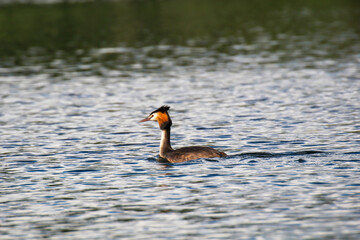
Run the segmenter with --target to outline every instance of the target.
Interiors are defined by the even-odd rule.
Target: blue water
[[[360,37],[346,28],[337,33],[337,38],[319,45],[329,32],[327,28],[312,39],[285,35],[277,42],[268,38],[267,33],[258,28],[261,39],[252,43],[227,43],[228,52],[214,50],[215,46],[206,47],[164,44],[135,47],[113,47],[95,48],[75,64],[59,57],[42,64],[36,64],[30,60],[25,66],[3,65],[0,70],[0,159],[0,239],[360,239],[360,65],[359,42],[351,41]],[[172,142],[174,148],[192,145],[208,145],[225,152],[230,156],[223,159],[204,159],[174,164],[157,162],[160,132],[156,123],[150,122],[139,124],[138,121],[163,104],[170,105],[173,123]],[[118,63],[116,59],[132,55],[135,60],[127,64]],[[95,62],[110,54],[119,57],[107,62]],[[286,46],[278,50],[264,47],[285,42]],[[329,56],[325,53],[337,47],[338,56]],[[341,43],[350,39],[352,44],[340,47]]]

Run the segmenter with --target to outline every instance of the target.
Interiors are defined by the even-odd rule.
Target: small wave
[[[88,172],[98,172],[101,170],[93,169],[74,169],[76,170],[72,170],[64,171],[64,173],[78,174]]]
[[[33,164],[38,162],[35,160],[18,160],[14,162],[17,162],[15,163],[22,164]]]
[[[263,152],[256,152],[242,153],[228,156],[231,157],[252,158],[273,158],[289,156],[300,156],[305,155],[322,154],[326,153],[326,152],[314,150],[304,150],[306,151],[290,152],[277,153]]]
[[[346,152],[343,154],[352,155],[356,155],[360,154],[360,151],[355,151],[357,152]]]

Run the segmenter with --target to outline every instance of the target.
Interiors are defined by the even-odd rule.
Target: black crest
[[[170,108],[170,106],[164,105],[162,106],[151,113],[152,114],[158,112],[167,113],[167,112]]]

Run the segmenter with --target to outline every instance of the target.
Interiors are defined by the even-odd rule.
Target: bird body
[[[172,125],[172,121],[168,113],[170,106],[163,106],[158,109],[154,111],[146,118],[139,122],[152,121],[157,121],[162,132],[160,146],[160,151],[159,153],[160,157],[165,159],[171,162],[183,162],[197,159],[202,158],[206,158],[223,157],[228,156],[223,152],[221,152],[212,148],[204,146],[193,146],[180,148],[175,150],[171,147],[170,138],[170,130]]]
[[[160,156],[166,159],[171,162],[181,162],[198,159],[201,158],[207,158],[224,157],[227,155],[223,152],[218,151],[210,147],[202,146],[188,146],[190,147],[185,147],[181,148],[165,153],[161,155]]]

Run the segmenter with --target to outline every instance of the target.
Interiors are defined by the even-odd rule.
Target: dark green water
[[[345,239],[359,239],[360,235],[360,19],[360,1],[281,1],[189,0],[149,1],[102,1],[77,3],[23,4],[2,4],[0,8],[0,239]],[[170,105],[173,122],[172,143],[174,148],[192,145],[209,145],[230,155],[224,159],[202,159],[179,164],[166,164],[157,162],[160,132],[156,123],[139,124],[138,121],[163,104]]]
[[[338,1],[334,0],[320,1],[242,1],[194,0],[172,1],[150,0],[148,1],[99,1],[84,3],[64,3],[42,5],[20,4],[2,5],[0,12],[0,50],[1,64],[7,66],[41,63],[60,56],[68,61],[78,61],[91,50],[106,47],[139,47],[159,45],[174,45],[209,48],[217,53],[233,54],[251,54],[266,51],[277,53],[283,51],[288,52],[280,60],[296,59],[300,56],[290,51],[300,48],[300,55],[335,58],[359,50],[359,33],[360,29],[359,14],[360,5],[358,1]],[[116,61],[120,64],[126,64],[136,59],[123,59],[115,54],[108,54],[105,59],[93,59],[98,62]],[[232,49],[235,44],[251,45],[256,44],[256,48]],[[152,51],[153,57],[160,57],[167,53]]]

